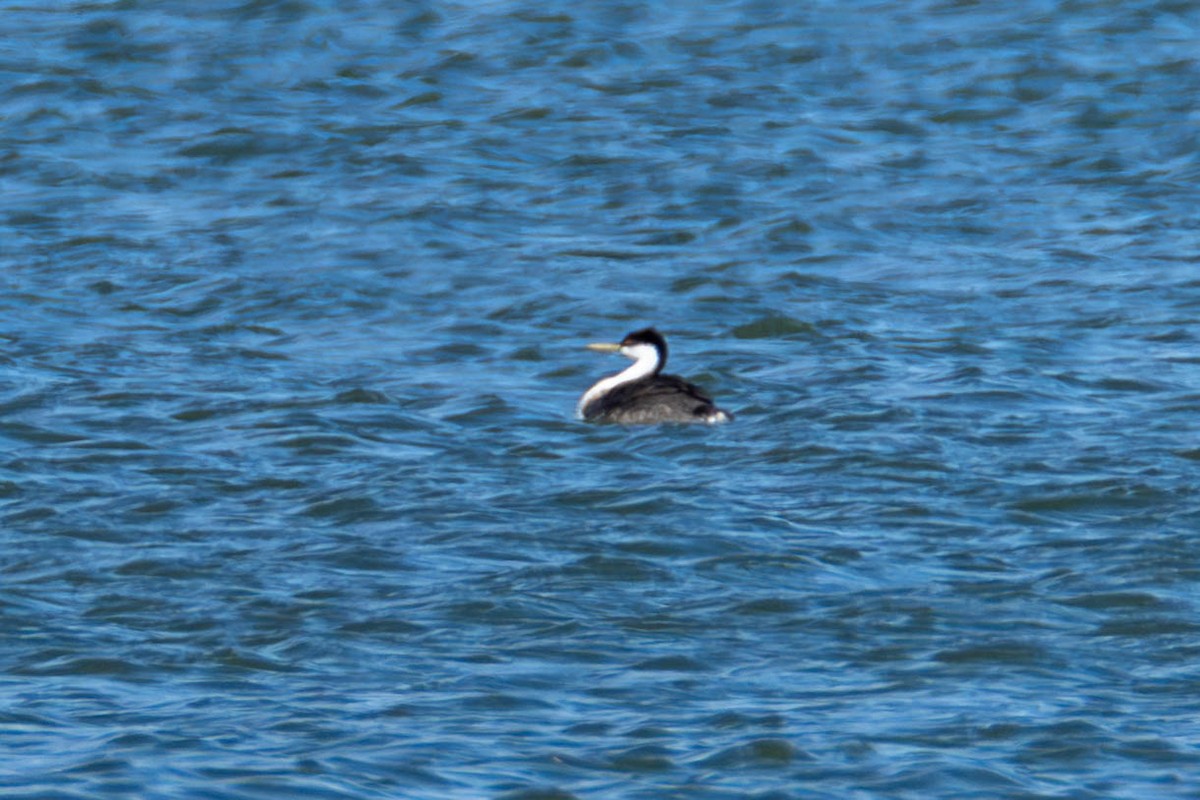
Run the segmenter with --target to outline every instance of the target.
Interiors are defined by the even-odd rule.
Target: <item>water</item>
[[[0,360],[0,515],[0,786],[10,798],[983,798],[1200,798],[1200,549],[1197,187],[1200,5],[1185,2],[843,3],[394,4],[314,2],[8,4],[0,13]],[[577,395],[621,360],[581,349],[652,323],[670,336],[674,370],[702,384],[739,419],[723,428],[615,429],[572,420]]]

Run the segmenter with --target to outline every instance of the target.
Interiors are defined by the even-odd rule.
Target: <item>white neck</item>
[[[647,344],[639,344],[621,348],[620,353],[635,359],[634,363],[621,372],[600,380],[584,393],[578,402],[576,410],[577,416],[582,418],[584,410],[589,404],[620,385],[643,378],[654,373],[658,366],[659,358],[657,349]]]

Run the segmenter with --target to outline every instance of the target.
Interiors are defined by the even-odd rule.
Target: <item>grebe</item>
[[[635,424],[674,422],[722,423],[734,419],[732,414],[716,407],[710,397],[694,385],[677,376],[660,374],[667,361],[667,345],[664,337],[651,327],[628,334],[620,344],[588,344],[589,349],[604,352],[619,352],[635,362],[622,372],[600,380],[584,393],[577,404],[576,415],[585,420]]]

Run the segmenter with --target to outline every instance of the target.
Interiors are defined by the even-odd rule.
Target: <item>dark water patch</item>
[[[1137,619],[1116,620],[1107,622],[1098,627],[1096,633],[1101,636],[1147,638],[1157,636],[1185,636],[1194,634],[1200,626],[1191,620],[1166,617],[1146,617]]]
[[[581,250],[580,249],[563,251],[560,255],[565,257],[622,261],[631,261],[649,257],[651,255],[629,251],[603,250]]]
[[[533,787],[509,790],[498,796],[502,800],[579,800],[579,796],[563,789],[556,787]]]
[[[136,679],[140,671],[138,665],[116,658],[92,657],[86,656],[72,657],[64,655],[47,659],[39,663],[27,665],[16,670],[17,674],[45,676],[103,677],[125,680]]]
[[[1164,604],[1162,600],[1154,595],[1138,592],[1111,592],[1109,593],[1098,593],[1075,597],[1063,600],[1064,604],[1098,611],[1124,609],[1152,609],[1161,608]]]
[[[732,332],[735,337],[742,339],[753,339],[776,338],[800,336],[812,336],[815,332],[813,324],[785,317],[769,317],[735,328]]]
[[[936,659],[948,664],[1015,665],[1034,665],[1042,662],[1044,654],[1042,649],[1032,644],[1021,642],[997,642],[988,644],[940,652],[935,655]]]
[[[801,610],[799,604],[795,601],[782,598],[768,598],[741,603],[735,612],[753,617],[761,615],[792,615],[797,613]]]
[[[374,519],[385,519],[390,515],[375,502],[371,497],[355,497],[351,496],[331,498],[309,504],[304,510],[304,514],[320,519],[327,519],[344,523],[368,521]]]
[[[638,745],[610,755],[609,767],[615,771],[633,773],[646,773],[661,772],[677,768],[670,749],[659,745]]]
[[[1169,493],[1151,485],[1116,479],[1093,479],[1075,485],[1043,487],[1038,496],[1016,501],[1012,506],[1017,511],[1034,514],[1058,514],[1079,513],[1084,518],[1111,518],[1115,515],[1127,510],[1146,512],[1172,500]]]
[[[707,668],[701,663],[691,658],[684,656],[664,656],[639,662],[632,665],[632,669],[644,671],[663,672],[690,672],[703,671]]]
[[[565,568],[565,573],[569,576],[586,577],[595,580],[619,580],[623,582],[653,582],[669,579],[669,573],[646,559],[597,555],[590,555],[582,558]]]
[[[783,739],[765,738],[751,741],[723,751],[701,760],[696,765],[711,769],[723,770],[753,768],[783,768],[788,767],[797,760],[814,760],[812,756],[795,747],[791,742]]]

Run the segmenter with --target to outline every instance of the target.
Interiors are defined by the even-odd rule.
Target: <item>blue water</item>
[[[501,798],[509,800],[584,798],[1200,798],[1200,265],[1199,3],[1181,2],[598,3],[132,2],[7,4],[0,12],[0,781],[5,798]],[[738,415],[730,426],[621,429],[575,421],[574,402],[590,383],[625,363],[581,348],[653,323],[671,339],[671,365]]]

